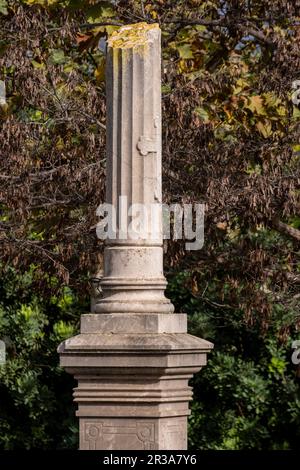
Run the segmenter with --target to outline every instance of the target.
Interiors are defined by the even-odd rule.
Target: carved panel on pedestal
[[[157,424],[153,421],[117,420],[116,421],[110,420],[111,421],[104,420],[100,421],[96,420],[85,420],[81,419],[81,448],[87,450],[107,450],[111,449],[124,450],[128,449],[145,450],[155,450],[157,447],[156,439],[157,431]]]
[[[163,449],[167,449],[171,450],[175,449],[180,450],[187,450],[187,418],[176,418],[171,420],[167,420],[166,422],[162,423],[161,429],[160,431],[162,436],[160,442],[163,443]]]

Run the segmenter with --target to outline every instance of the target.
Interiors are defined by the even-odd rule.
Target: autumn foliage
[[[41,296],[59,296],[62,285],[83,298],[90,290],[90,280],[101,267],[102,245],[96,236],[96,208],[104,199],[105,171],[105,40],[119,25],[143,21],[160,23],[163,33],[163,189],[165,202],[200,202],[206,205],[204,249],[186,253],[183,242],[166,242],[165,267],[170,283],[169,293],[178,310],[188,311],[191,321],[191,331],[215,342],[217,351],[202,381],[208,388],[216,376],[222,374],[220,351],[224,353],[224,367],[247,372],[263,395],[268,386],[275,387],[273,379],[283,382],[290,380],[285,402],[299,400],[297,369],[288,364],[291,341],[299,335],[300,278],[299,263],[300,220],[299,208],[300,107],[295,99],[294,83],[300,79],[300,2],[279,0],[249,1],[223,0],[154,1],[42,0],[0,0],[0,91],[1,138],[0,159],[0,264],[4,280],[9,266],[19,273],[31,272],[31,290]],[[286,422],[284,429],[266,424],[268,412],[272,407],[269,395],[265,397],[265,405],[249,404],[241,392],[238,398],[232,398],[241,383],[234,386],[230,403],[216,383],[213,392],[219,400],[219,411],[201,391],[192,423],[193,429],[202,428],[208,418],[200,404],[204,402],[216,418],[222,406],[231,413],[217,437],[212,434],[192,441],[193,446],[224,448],[258,447],[261,441],[269,448],[276,433],[279,447],[293,447],[295,440],[287,436],[289,423],[299,420],[299,408]],[[262,431],[257,439],[253,438],[255,428]],[[260,362],[264,353],[266,362]]]

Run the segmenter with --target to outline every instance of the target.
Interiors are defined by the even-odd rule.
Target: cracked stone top
[[[139,46],[146,45],[151,37],[151,33],[156,30],[159,31],[159,26],[157,23],[153,24],[148,24],[144,22],[130,25],[126,25],[122,27],[117,31],[114,32],[108,41],[108,46],[114,48],[119,48],[126,49],[133,48]]]

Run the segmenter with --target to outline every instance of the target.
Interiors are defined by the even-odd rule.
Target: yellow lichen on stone
[[[121,27],[118,31],[114,31],[108,41],[108,46],[114,48],[122,48],[126,49],[133,48],[136,46],[147,45],[148,33],[151,30],[158,29],[160,25],[156,24],[148,24],[144,22],[143,23],[139,23],[128,25]]]

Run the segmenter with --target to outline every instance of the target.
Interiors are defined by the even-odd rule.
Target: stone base
[[[206,364],[206,356],[213,346],[210,342],[186,334],[186,314],[149,314],[145,315],[103,314],[82,315],[80,334],[63,342],[58,348],[62,366],[78,380],[78,386],[74,392],[74,399],[78,406],[77,415],[80,421],[80,449],[133,450],[183,450],[187,448],[187,417],[189,413],[188,403],[192,397],[192,390],[187,381]]]
[[[187,449],[187,421],[185,417],[179,418],[139,419],[134,418],[116,419],[107,419],[99,420],[95,418],[80,420],[80,450],[163,450],[170,449],[183,450]]]

